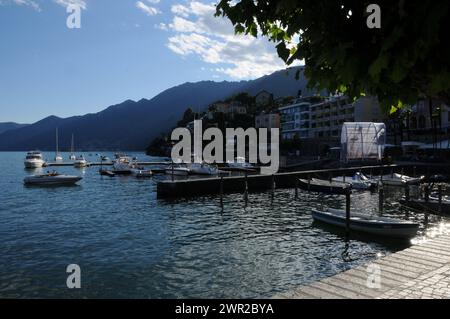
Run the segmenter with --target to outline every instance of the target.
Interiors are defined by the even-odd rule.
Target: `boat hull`
[[[417,233],[419,225],[415,223],[399,221],[397,222],[393,220],[389,221],[381,221],[384,219],[367,219],[368,216],[357,214],[351,214],[350,223],[350,230],[373,235],[393,238],[404,239],[413,238]],[[347,223],[346,222],[345,212],[336,210],[330,210],[329,212],[325,212],[314,210],[312,213],[313,220],[332,225],[337,227],[346,228]]]
[[[319,182],[315,180],[314,179],[308,182],[308,180],[300,179],[299,178],[299,182],[298,186],[302,189],[315,192],[320,192],[330,194],[345,194],[347,191],[344,184],[342,186],[335,184],[337,183],[332,183],[328,185],[324,182]]]
[[[24,164],[25,168],[33,169],[36,168],[42,168],[44,165],[44,161],[25,161]]]
[[[69,185],[73,185],[75,184],[82,179],[82,177],[74,176],[68,176],[61,175],[57,176],[31,176],[27,177],[23,180],[25,185],[44,186],[54,186]]]

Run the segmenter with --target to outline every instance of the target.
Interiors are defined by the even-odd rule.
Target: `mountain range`
[[[46,151],[55,150],[55,128],[59,130],[59,148],[64,151],[70,149],[72,133],[75,137],[75,149],[79,151],[102,150],[121,150],[125,151],[144,150],[151,140],[173,128],[189,106],[195,111],[203,111],[212,103],[226,98],[241,92],[245,92],[254,95],[263,90],[273,93],[275,97],[296,96],[300,89],[304,93],[310,92],[306,89],[307,82],[301,71],[299,80],[295,80],[295,75],[300,67],[294,67],[271,74],[254,80],[235,82],[222,82],[204,81],[193,83],[188,82],[168,89],[150,99],[142,99],[138,101],[127,100],[119,104],[110,106],[98,113],[62,118],[52,115],[32,124],[26,125],[11,123],[0,123],[0,151],[23,151],[35,149]]]

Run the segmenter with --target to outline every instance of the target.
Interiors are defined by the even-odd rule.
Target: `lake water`
[[[313,223],[310,213],[312,208],[332,207],[341,209],[346,204],[343,197],[300,192],[299,199],[294,199],[294,190],[276,190],[273,200],[269,192],[251,193],[247,205],[242,194],[225,195],[223,210],[218,197],[205,197],[172,201],[158,200],[156,196],[156,183],[154,179],[140,180],[130,177],[100,177],[97,167],[77,169],[71,167],[57,168],[60,173],[81,174],[84,178],[77,187],[47,188],[24,187],[22,179],[33,172],[23,169],[24,153],[0,153],[0,297],[113,298],[266,298],[366,262],[394,251],[405,248],[405,244],[386,242],[375,242],[366,238],[351,238],[348,251],[352,261],[345,261],[342,256],[346,243],[342,234]],[[447,223],[440,217],[406,212],[396,203],[402,192],[387,191],[385,215],[419,221],[421,226],[420,236]],[[378,193],[365,192],[352,195],[352,211],[376,212],[378,205]],[[68,289],[66,267],[70,264],[78,264],[81,268],[81,289]],[[129,154],[136,156],[142,161],[151,160],[142,154]],[[85,154],[88,160],[96,159]],[[54,154],[44,154],[50,159]]]

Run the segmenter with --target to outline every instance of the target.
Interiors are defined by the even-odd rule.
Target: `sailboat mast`
[[[56,155],[60,154],[59,153],[58,144],[58,128],[56,128]]]
[[[71,154],[73,154],[74,150],[74,136],[72,132],[71,147]]]

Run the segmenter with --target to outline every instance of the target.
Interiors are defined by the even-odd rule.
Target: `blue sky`
[[[166,89],[179,84],[204,80],[242,80],[255,78],[285,67],[276,54],[274,45],[263,38],[252,38],[248,36],[235,36],[229,20],[214,17],[214,3],[209,1],[162,0],[0,0],[0,122],[13,121],[23,123],[31,123],[52,114],[62,117],[97,112],[110,105],[130,99],[150,98]],[[68,29],[65,23],[69,15],[66,11],[68,3],[76,3],[82,7],[80,29]]]

